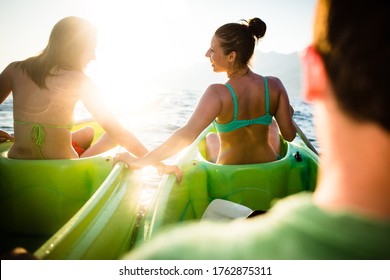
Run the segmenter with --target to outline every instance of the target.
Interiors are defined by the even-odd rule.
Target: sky
[[[21,60],[36,54],[45,47],[51,30],[55,23],[64,17],[72,15],[84,17],[98,27],[98,37],[97,60],[91,63],[88,70],[100,82],[105,81],[105,87],[121,87],[130,80],[144,83],[164,73],[167,69],[185,67],[202,62],[208,62],[204,55],[209,47],[211,38],[215,30],[225,23],[258,17],[267,24],[267,33],[257,46],[258,51],[288,53],[299,51],[310,43],[312,34],[312,24],[316,0],[162,0],[143,0],[139,1],[127,0],[0,0],[0,71],[14,60]]]

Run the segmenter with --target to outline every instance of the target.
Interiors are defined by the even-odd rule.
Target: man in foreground
[[[124,257],[128,259],[390,259],[390,113],[389,107],[390,86],[387,75],[390,62],[390,27],[388,23],[389,7],[385,1],[373,1],[368,5],[366,1],[319,0],[315,20],[313,44],[308,47],[303,56],[304,76],[304,97],[313,104],[316,118],[317,135],[321,148],[321,170],[316,191],[312,194],[296,194],[280,201],[266,214],[253,219],[233,222],[228,224],[194,223],[168,230],[146,244],[137,248]]]

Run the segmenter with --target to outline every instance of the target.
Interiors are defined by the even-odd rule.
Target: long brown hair
[[[38,55],[27,59],[18,63],[18,64],[29,77],[41,88],[47,88],[45,81],[47,77],[53,75],[61,69],[82,70],[81,60],[81,56],[86,48],[92,48],[96,42],[96,35],[97,31],[95,27],[87,21],[81,18],[72,16],[73,17],[67,17],[59,21],[53,28],[50,35],[49,41],[45,49]]]

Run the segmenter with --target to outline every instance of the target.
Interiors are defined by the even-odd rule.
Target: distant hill
[[[272,53],[265,53],[257,52],[252,62],[254,71],[260,74],[270,76],[275,76],[281,79],[288,92],[290,96],[294,96],[295,97],[301,94],[302,79],[301,78],[301,67],[298,54],[297,52],[290,54],[283,54],[271,52]]]
[[[252,60],[252,69],[259,74],[269,76],[275,76],[281,79],[291,97],[296,97],[300,95],[301,91],[301,68],[299,60],[298,53],[283,54],[272,52],[268,53],[256,52]],[[169,88],[187,89],[203,91],[212,83],[222,83],[226,81],[226,73],[214,73],[209,62],[206,58],[205,61],[183,69],[175,69],[167,71],[163,76],[159,77],[158,81],[158,85]]]

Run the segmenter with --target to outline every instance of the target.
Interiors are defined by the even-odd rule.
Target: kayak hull
[[[142,182],[137,181],[137,176],[122,164],[118,164],[113,168],[112,156],[120,150],[115,149],[94,157],[70,160],[16,160],[7,158],[7,151],[13,143],[2,143],[0,147],[0,217],[0,247],[3,253],[17,247],[23,247],[40,259],[116,259],[130,248],[137,220],[138,205],[142,188]],[[76,127],[76,129],[85,125],[93,126],[98,137],[104,131],[94,122],[87,122]]]
[[[137,173],[133,172],[125,168],[123,164],[117,164],[104,182],[96,192],[78,212],[58,231],[33,253],[39,259],[82,260],[107,260],[118,259],[132,247],[133,241],[133,236],[136,230],[138,219],[139,205],[142,192],[142,183]]]
[[[54,233],[80,209],[104,181],[112,169],[112,156],[108,153],[93,157],[80,159],[38,160],[11,159],[7,157],[8,150],[12,144],[8,142],[0,144],[0,226],[1,232],[40,235],[49,235]],[[86,122],[76,126],[76,129],[83,126],[93,126],[97,135],[101,135],[104,130],[95,122]]]
[[[41,235],[52,234],[80,209],[103,182],[112,169],[112,159],[108,156],[98,156],[93,158],[74,160],[37,160],[32,164],[27,160],[15,160],[3,157],[0,158],[0,178],[2,178],[0,186],[0,226],[2,231]]]
[[[168,225],[177,225],[188,220],[200,220],[211,201],[221,199],[240,204],[255,210],[267,211],[273,205],[276,200],[301,191],[313,191],[316,183],[318,168],[318,157],[300,141],[296,140],[292,143],[282,141],[282,152],[283,158],[274,162],[256,164],[234,165],[223,165],[211,163],[205,159],[205,136],[214,129],[210,125],[177,161],[184,173],[180,186],[173,175],[167,176],[163,179],[159,187],[157,196],[150,205],[140,226],[137,242],[141,243],[147,241]]]

